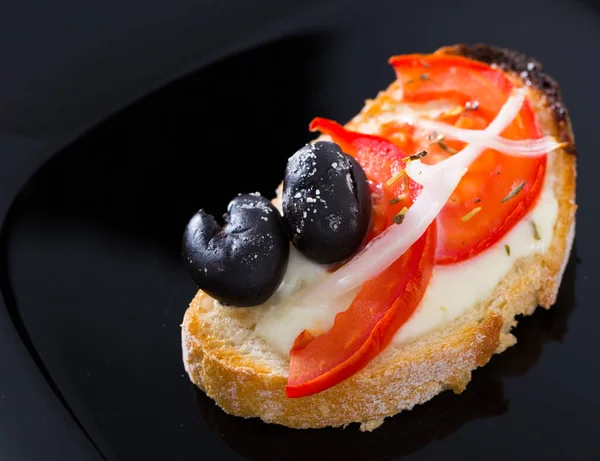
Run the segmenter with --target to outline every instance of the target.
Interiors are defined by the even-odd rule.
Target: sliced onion
[[[454,155],[432,166],[424,164],[419,160],[412,161],[407,166],[406,171],[410,178],[423,186],[422,191],[407,212],[401,225],[392,225],[369,243],[363,250],[339,270],[329,275],[316,285],[309,287],[299,294],[295,301],[300,304],[328,304],[334,299],[374,278],[406,252],[414,242],[420,238],[442,209],[472,162],[486,149],[484,145],[472,143]],[[484,131],[487,137],[500,134],[517,115],[524,101],[525,92],[522,88],[513,92],[496,117]]]
[[[477,144],[484,147],[493,149],[506,154],[516,156],[536,156],[543,155],[556,149],[562,146],[555,138],[548,136],[536,139],[516,140],[507,139],[497,135],[491,135],[484,130],[463,129],[458,127],[429,119],[404,117],[404,121],[426,130],[430,130],[442,135],[468,143]]]

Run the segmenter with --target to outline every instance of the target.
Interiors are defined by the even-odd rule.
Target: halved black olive
[[[239,195],[228,204],[228,213],[224,215],[225,226],[221,227],[212,216],[201,210],[192,217],[185,230],[182,249],[184,260],[192,277],[203,291],[224,304],[241,307],[255,306],[263,303],[271,297],[281,283],[287,267],[289,252],[289,241],[283,220],[279,212],[266,198],[256,195]]]
[[[352,157],[342,152],[339,146],[332,142],[323,141],[304,146],[289,159],[285,173],[282,204],[285,219],[292,236],[292,242],[305,256],[319,263],[332,263],[341,261],[352,255],[360,246],[369,228],[371,211],[371,199],[368,181],[362,168]]]

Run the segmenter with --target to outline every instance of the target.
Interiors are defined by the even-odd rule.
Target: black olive
[[[285,219],[292,236],[292,242],[305,256],[319,263],[332,263],[344,260],[355,252],[361,244],[370,226],[371,200],[368,181],[362,168],[352,157],[342,152],[339,146],[332,142],[321,141],[314,144],[308,144],[295,153],[288,161],[284,179],[283,198],[282,202]]]
[[[266,198],[256,195],[239,195],[230,202],[224,218],[225,225],[221,227],[212,216],[201,210],[191,218],[184,233],[182,250],[185,263],[192,277],[203,291],[224,304],[245,307],[262,304],[270,298],[281,283],[287,267],[289,252],[289,241],[283,220],[279,212]]]

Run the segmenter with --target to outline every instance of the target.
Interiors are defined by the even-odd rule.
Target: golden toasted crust
[[[284,390],[287,380],[287,361],[264,354],[263,349],[251,351],[223,335],[223,330],[240,332],[242,340],[252,338],[253,323],[251,314],[243,310],[229,310],[217,313],[203,301],[207,295],[199,291],[185,314],[182,330],[184,364],[192,381],[201,388],[228,413],[243,417],[259,417],[265,421],[295,428],[315,428],[361,422],[361,429],[373,430],[387,417],[426,401],[446,389],[462,392],[470,380],[472,371],[488,362],[494,353],[500,353],[517,341],[509,332],[516,324],[515,316],[521,314],[530,315],[538,305],[549,308],[555,300],[574,236],[576,159],[571,150],[560,149],[552,153],[551,167],[556,178],[554,186],[559,208],[553,239],[547,251],[517,261],[489,299],[444,327],[405,344],[402,348],[389,347],[360,372],[336,386],[316,395],[298,399],[286,399]],[[530,77],[531,95],[544,132],[573,144],[574,140],[567,113],[555,85],[550,93],[540,82],[548,82],[541,72],[541,64],[513,52],[480,45],[474,47],[458,46],[441,48],[437,53],[460,54],[503,67],[512,77],[522,83],[525,76],[506,56],[512,56],[515,63],[533,62],[537,77]],[[352,122],[359,121],[364,110]],[[393,83],[385,92],[393,91]]]

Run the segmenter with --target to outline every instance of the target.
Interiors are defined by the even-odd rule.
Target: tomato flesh
[[[351,376],[363,368],[389,344],[398,328],[410,317],[422,299],[432,274],[435,245],[435,222],[416,243],[402,256],[377,277],[365,283],[348,309],[336,316],[333,327],[326,333],[313,338],[308,332],[302,332],[291,351],[289,377],[285,395],[293,398],[309,396],[327,389]]]

